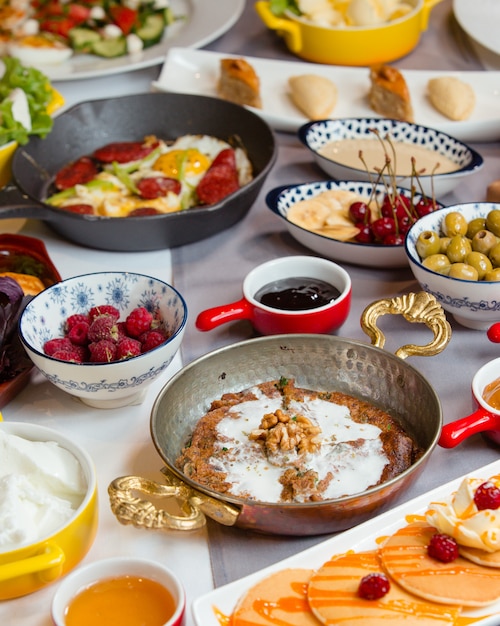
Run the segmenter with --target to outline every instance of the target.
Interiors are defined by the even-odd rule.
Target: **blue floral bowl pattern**
[[[372,183],[360,181],[321,181],[312,183],[278,187],[271,190],[266,197],[267,206],[274,214],[284,221],[289,232],[300,243],[310,249],[330,259],[368,267],[408,267],[408,262],[403,245],[364,244],[350,241],[340,241],[316,232],[308,230],[289,221],[287,215],[290,208],[297,202],[313,198],[324,191],[337,190],[350,191],[369,198],[374,188]],[[375,186],[375,196],[382,200],[387,190],[384,184],[379,184]],[[398,187],[398,192],[402,195],[410,197],[412,192]],[[413,201],[418,202],[422,196],[415,192]]]
[[[359,169],[349,167],[319,154],[318,151],[329,142],[350,139],[365,139],[376,140],[373,130],[377,130],[381,137],[390,136],[394,142],[403,142],[429,149],[445,156],[457,164],[459,169],[450,173],[418,176],[425,194],[431,196],[434,192],[437,199],[449,192],[457,185],[459,179],[478,171],[483,166],[483,159],[481,155],[466,144],[451,136],[435,129],[407,122],[382,118],[338,118],[340,119],[315,121],[307,123],[298,129],[298,138],[312,153],[317,164],[328,174],[337,180],[361,180],[366,181],[373,177],[361,165]],[[407,188],[411,183],[410,178],[398,178],[397,184]]]
[[[136,402],[149,384],[158,378],[171,362],[180,347],[187,319],[187,306],[181,294],[172,286],[158,279],[140,274],[120,272],[105,272],[77,276],[53,285],[39,294],[28,303],[20,319],[19,332],[24,348],[34,363],[46,378],[56,386],[92,406],[113,408]],[[43,347],[47,340],[63,335],[65,321],[72,314],[88,312],[91,307],[104,304],[113,305],[120,311],[120,319],[124,319],[136,307],[143,306],[150,311],[159,313],[170,336],[165,343],[146,353],[128,360],[110,363],[87,363],[81,364],[61,361],[44,354]]]
[[[485,217],[491,209],[500,209],[500,204],[482,202],[480,203],[468,203],[447,207],[435,213],[422,217],[410,228],[405,241],[405,248],[409,263],[414,275],[424,290],[434,295],[445,311],[451,313],[457,322],[466,327],[479,330],[486,330],[494,323],[500,321],[500,282],[470,281],[449,277],[428,269],[421,263],[420,258],[416,250],[416,243],[420,234],[426,231],[441,232],[441,222],[448,213],[457,211],[464,215],[468,222],[476,218]]]

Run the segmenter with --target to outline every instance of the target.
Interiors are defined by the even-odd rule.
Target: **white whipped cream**
[[[333,472],[333,478],[322,496],[325,500],[362,492],[379,481],[388,460],[379,436],[381,432],[377,426],[354,422],[347,407],[319,399],[308,399],[301,403],[290,402],[290,411],[299,413],[321,428],[321,446],[319,451],[306,455],[304,462],[308,469],[316,471],[320,481]],[[281,454],[281,458],[269,458],[263,455],[259,444],[248,439],[248,434],[259,427],[263,414],[274,412],[282,406],[282,397],[269,398],[257,388],[251,388],[257,399],[237,404],[217,426],[219,441],[218,446],[225,449],[225,454],[211,459],[211,464],[220,471],[227,473],[226,481],[231,483],[231,494],[242,495],[264,502],[279,502],[283,485],[278,481],[288,467],[294,467],[297,453],[288,451]]]
[[[431,503],[426,514],[426,519],[429,524],[437,528],[439,532],[451,535],[460,545],[481,549],[491,553],[500,550],[500,509],[496,510],[487,509],[479,511],[474,502],[474,494],[478,487],[486,481],[478,478],[468,478],[463,480],[457,491],[443,501]],[[500,474],[487,479],[500,488]]]
[[[61,527],[70,519],[85,497],[87,486],[80,463],[73,454],[55,442],[34,442],[0,430],[0,533],[0,551],[5,552],[47,536]]]

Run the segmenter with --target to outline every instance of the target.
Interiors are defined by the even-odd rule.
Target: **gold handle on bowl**
[[[205,526],[207,516],[224,525],[231,526],[235,524],[238,518],[240,511],[234,507],[193,489],[172,473],[167,467],[161,469],[167,484],[161,484],[151,480],[135,476],[126,476],[115,479],[108,487],[108,491],[112,512],[122,524],[132,524],[138,528],[180,530],[194,530]],[[179,514],[175,514],[158,507],[148,498],[161,500],[165,498],[174,499],[179,509]],[[144,494],[146,498],[138,497],[138,493]]]
[[[293,21],[286,18],[281,18],[274,15],[270,8],[270,2],[265,0],[260,0],[255,3],[255,9],[261,19],[269,29],[277,31],[277,34],[285,36],[288,48],[294,53],[299,53],[302,48],[302,39],[299,25]]]
[[[366,307],[361,316],[361,326],[363,330],[370,338],[373,345],[383,348],[385,343],[385,336],[377,326],[377,319],[386,314],[400,314],[408,321],[412,323],[424,323],[434,334],[433,340],[428,344],[421,346],[410,344],[400,347],[395,354],[402,359],[412,355],[419,356],[431,356],[439,353],[446,347],[451,338],[451,327],[447,320],[443,309],[434,296],[423,291],[416,293],[411,293],[390,299],[382,299],[375,302]]]

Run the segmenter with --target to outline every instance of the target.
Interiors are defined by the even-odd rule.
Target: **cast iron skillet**
[[[246,108],[219,99],[194,95],[159,93],[143,94],[83,102],[56,117],[52,132],[44,139],[34,138],[15,152],[12,168],[14,185],[10,185],[0,192],[0,218],[33,218],[45,221],[55,231],[67,239],[87,247],[116,251],[146,251],[180,246],[206,238],[230,227],[243,218],[254,202],[276,158],[277,149],[273,132],[264,120]],[[238,136],[247,150],[254,169],[254,179],[222,202],[207,208],[191,209],[170,214],[143,217],[113,218],[73,214],[53,207],[43,202],[51,179],[62,166],[110,142],[133,140],[139,140],[148,135],[155,135],[166,140],[173,140],[184,134],[209,134],[225,140],[234,135]]]

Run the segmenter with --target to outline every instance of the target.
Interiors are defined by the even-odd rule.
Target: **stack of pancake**
[[[426,521],[424,516],[412,516],[411,520],[386,539],[375,549],[362,552],[351,551],[333,556],[318,569],[283,569],[273,573],[248,590],[239,600],[231,616],[231,626],[321,626],[343,626],[354,624],[366,626],[386,626],[388,620],[395,624],[422,626],[439,626],[470,623],[461,611],[490,605],[500,600],[500,552],[490,552],[459,546],[460,556],[447,564],[428,556],[427,550],[431,537],[438,531]],[[369,573],[385,573],[390,582],[390,591],[378,600],[363,599],[358,592],[361,579]]]

